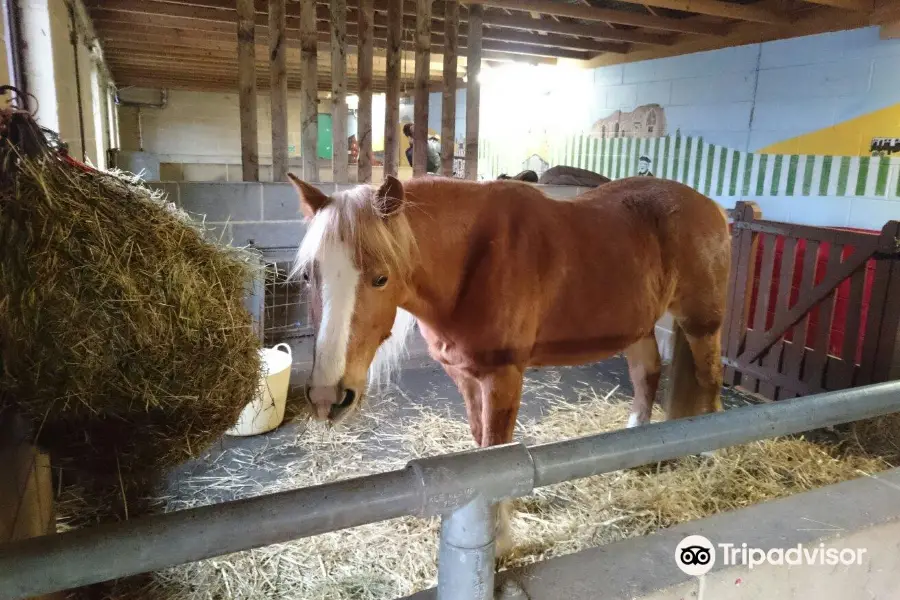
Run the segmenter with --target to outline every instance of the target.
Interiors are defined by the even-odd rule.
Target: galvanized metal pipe
[[[438,567],[438,581],[437,596],[438,600],[492,600],[494,593],[494,573],[496,507],[491,505],[485,498],[479,496],[470,503],[443,517],[441,528]]]
[[[858,388],[781,401],[776,403],[741,407],[714,414],[663,422],[605,434],[531,447],[530,453],[535,466],[535,488],[575,479],[605,473],[754,441],[807,431],[900,411],[900,380]]]
[[[411,468],[351,480],[159,515],[116,524],[93,527],[64,534],[40,537],[0,547],[0,599],[26,598],[168,567],[234,552],[292,540],[416,513],[421,503],[421,494]]]

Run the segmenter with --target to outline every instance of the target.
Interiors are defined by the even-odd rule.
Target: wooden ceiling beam
[[[764,26],[754,23],[740,23],[735,25],[730,35],[725,39],[711,38],[698,38],[694,36],[682,36],[674,45],[662,48],[658,47],[645,50],[634,51],[624,55],[603,55],[589,61],[588,66],[595,67],[654,59],[736,46],[849,29],[853,29],[871,25],[872,17],[864,13],[830,8],[823,8],[800,13],[790,25],[782,26],[774,25]]]
[[[234,25],[229,23],[168,17],[158,17],[150,21],[138,13],[111,11],[104,9],[95,9],[92,13],[95,28],[102,38],[109,38],[116,32],[127,35],[139,33],[184,37],[194,36],[216,41],[236,47],[234,43]],[[518,32],[486,31],[484,37],[495,42],[518,44],[516,54],[582,59],[590,58],[582,52],[628,52],[628,45],[570,38],[563,36],[524,35]],[[376,25],[374,33],[375,46],[381,48],[387,47],[387,29]],[[320,23],[320,42],[324,43],[323,50],[329,50],[331,39],[327,23]],[[442,32],[435,32],[432,36],[433,40],[432,48],[437,54],[443,51],[444,36]],[[350,23],[347,27],[347,38],[351,46],[356,46],[357,26]],[[287,33],[288,42],[295,47],[299,45],[300,31],[290,29]],[[257,37],[261,45],[268,42],[268,26],[258,26]],[[459,48],[466,48],[468,39],[462,34],[459,39]],[[403,42],[404,50],[414,50],[412,42]],[[490,50],[503,52],[500,46],[494,43]],[[552,51],[547,48],[560,48]]]
[[[223,16],[217,18],[195,18],[173,13],[169,8],[165,14],[156,14],[148,5],[165,5],[165,3],[145,0],[113,0],[110,4],[92,10],[90,15],[99,29],[107,29],[106,24],[122,23],[130,26],[214,32],[223,39],[233,37],[236,23],[230,21],[227,11],[204,8],[200,9]],[[628,45],[592,40],[581,40],[561,35],[537,35],[499,29],[485,29],[483,37],[497,41],[593,52],[628,52]],[[374,40],[385,42],[379,46],[385,47],[387,35],[386,16],[375,16]],[[268,21],[264,15],[258,15],[257,37],[268,39]],[[288,24],[287,40],[299,43],[299,20],[295,19],[293,28]],[[330,27],[327,21],[320,21],[317,26],[324,42],[330,42]],[[347,27],[348,40],[355,46],[358,31],[357,24],[350,22]],[[467,48],[467,31],[464,26],[460,31],[459,48]],[[436,30],[433,35],[435,46],[443,44],[443,33]],[[199,8],[181,5],[170,5],[184,9]],[[149,15],[153,15],[151,20],[146,19]],[[415,26],[413,18],[410,25]]]
[[[705,15],[745,21],[769,24],[786,24],[791,22],[790,16],[783,12],[755,4],[740,4],[715,0],[620,0],[626,2],[651,7],[661,8]]]
[[[225,32],[198,30],[187,28],[160,27],[147,23],[108,21],[100,19],[94,21],[95,28],[102,39],[139,39],[143,41],[157,41],[162,44],[184,44],[195,39],[197,46],[236,51],[235,34]],[[493,52],[582,60],[587,60],[591,56],[584,51],[542,46],[529,42],[541,40],[523,41],[528,38],[519,37],[519,41],[507,42],[507,38],[485,40],[484,48]],[[437,55],[443,52],[443,34],[435,33],[432,49]],[[597,46],[594,51],[611,52],[625,50],[621,46],[611,45]],[[322,33],[319,38],[325,50],[329,49],[330,35]],[[261,45],[267,44],[267,33],[259,32],[256,38]],[[376,27],[375,46],[384,47]],[[289,33],[288,39],[296,47],[298,40]],[[412,50],[413,46],[409,43],[404,43],[404,49]],[[466,47],[466,41],[460,38],[459,47]],[[356,46],[356,39],[348,36],[351,45]]]
[[[671,45],[674,40],[673,34],[664,34],[631,30],[614,29],[603,23],[588,24],[564,22],[547,19],[536,19],[524,16],[501,14],[487,14],[484,19],[484,25],[493,28],[497,27],[571,35],[596,39],[601,39],[651,45]],[[486,28],[485,33],[491,31]]]
[[[158,0],[171,4],[204,8],[211,8],[226,11],[235,9],[235,0]],[[434,0],[432,7],[435,19],[442,20],[445,13],[445,3],[441,0]],[[416,5],[414,0],[406,0],[403,4],[403,14],[415,17],[416,13]],[[374,11],[381,13],[387,13],[387,0],[374,0]],[[256,12],[267,15],[267,0],[255,0]],[[299,14],[299,3],[292,1],[287,5],[287,14],[295,16]],[[88,7],[107,4],[111,0],[85,0]],[[316,5],[328,8],[329,2],[325,0],[319,0]],[[461,17],[466,15],[462,12]]]
[[[498,30],[485,28],[482,35],[484,40],[492,40],[506,42],[512,42],[567,49],[595,52],[605,52],[624,53],[629,50],[631,44],[577,38],[568,36],[553,34],[542,35],[522,32],[499,32]],[[466,46],[460,39],[460,48]]]
[[[695,22],[691,19],[677,19],[609,9],[605,9],[579,4],[566,4],[544,0],[460,0],[466,4],[478,4],[489,7],[526,12],[534,11],[543,14],[599,22],[611,23],[698,35],[724,37],[728,32],[729,26]]]
[[[177,77],[214,77],[237,81],[237,71],[233,67],[222,65],[206,65],[186,64],[175,69],[159,70],[159,63],[153,62],[136,61],[126,62],[116,61],[109,64],[114,74],[139,72],[146,75],[152,75],[158,78]],[[288,79],[299,81],[303,75],[297,70],[288,72]],[[257,70],[257,78],[261,81],[267,80],[269,76],[268,71]],[[317,77],[326,84],[330,84],[330,75],[320,72]],[[355,89],[359,79],[355,76],[350,78],[351,88]],[[375,83],[383,86],[386,82],[384,78],[375,78]],[[441,79],[433,77],[429,79],[429,83],[440,83]],[[408,79],[404,79],[403,83],[409,87],[412,82]],[[261,92],[267,90],[269,85],[260,87]]]
[[[869,12],[875,9],[875,5],[874,0],[803,0],[806,2],[813,4],[854,11]]]
[[[587,52],[562,49],[554,47],[544,47],[531,44],[500,41],[489,39],[485,39],[482,44],[483,49],[498,52],[535,56],[541,56],[559,58],[566,58],[576,60],[587,60],[591,58],[591,54]],[[462,42],[459,48],[463,47]]]
[[[163,73],[171,72],[177,69],[172,68],[173,62],[166,57],[147,54],[136,54],[128,57],[118,57],[109,61],[110,67],[144,66],[163,69]],[[211,59],[209,60],[178,60],[178,69],[196,70],[200,71],[209,70],[220,72],[226,72],[236,69],[237,61],[224,61],[220,59]],[[260,76],[268,72],[269,65],[257,61],[256,68]],[[437,82],[443,79],[441,73],[432,72],[430,79]],[[299,67],[287,69],[290,75],[300,76],[301,72]],[[319,67],[319,77],[328,77],[330,72]],[[400,79],[405,82],[412,82],[413,78],[410,73]],[[358,75],[355,71],[348,75],[354,81]],[[384,72],[376,75],[376,79],[384,79]]]

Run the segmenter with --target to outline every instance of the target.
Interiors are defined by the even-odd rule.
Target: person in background
[[[650,169],[651,167],[651,159],[646,156],[641,156],[639,159],[637,176],[647,176],[652,177],[654,176]]]
[[[439,141],[434,136],[428,139],[427,148],[427,157],[426,172],[434,174],[439,173],[441,159],[439,149]],[[409,165],[413,166],[413,123],[406,123],[403,127],[403,132],[410,144],[406,151],[406,155]]]

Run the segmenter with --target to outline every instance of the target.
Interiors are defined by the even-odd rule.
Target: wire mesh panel
[[[288,274],[297,248],[261,248],[266,267],[264,323],[264,343],[269,346],[299,338],[310,337],[313,333],[309,319],[309,298],[303,282],[299,280],[288,280]]]

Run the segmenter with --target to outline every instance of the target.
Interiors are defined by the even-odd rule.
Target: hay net
[[[50,143],[28,112],[10,108],[0,111],[0,345],[0,415],[7,410],[25,418],[38,445],[50,450],[56,464],[70,470],[90,473],[93,479],[115,478],[124,489],[134,482],[161,477],[166,467],[200,453],[234,423],[241,409],[256,391],[259,379],[259,342],[244,304],[245,292],[259,265],[258,257],[247,250],[230,247],[206,240],[202,227],[131,175],[103,173],[81,164]]]

